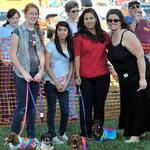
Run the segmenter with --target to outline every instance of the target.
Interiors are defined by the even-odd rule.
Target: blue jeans
[[[19,134],[21,122],[23,118],[25,112],[26,102],[26,81],[22,78],[18,77],[15,73],[15,83],[16,87],[17,103],[17,107],[14,114],[13,119],[11,130],[11,131],[17,133],[15,134]],[[35,128],[34,126],[35,122],[35,118],[36,110],[33,103],[30,93],[29,94],[28,105],[27,116],[26,121],[27,119],[27,130],[28,138],[34,138],[35,136]],[[35,101],[36,101],[38,95],[39,89],[39,83],[32,81],[29,84],[30,87]],[[37,73],[30,73],[32,77]]]
[[[66,131],[68,118],[69,112],[69,92],[67,91],[62,92],[58,92],[55,86],[49,82],[47,81],[44,86],[44,88],[47,100],[48,107],[47,114],[47,122],[49,134],[50,132],[53,138],[54,137],[56,136],[54,120],[55,116],[56,108],[56,103],[57,97],[58,97],[60,108],[61,117],[60,121],[60,125],[59,132],[61,137]]]

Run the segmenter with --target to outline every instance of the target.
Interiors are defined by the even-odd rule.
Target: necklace
[[[29,39],[30,45],[34,47],[36,44],[35,36],[34,31],[29,31]]]

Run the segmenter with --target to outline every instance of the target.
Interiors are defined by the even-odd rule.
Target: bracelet
[[[80,76],[76,76],[75,80],[76,79],[79,79],[77,80],[81,79]]]

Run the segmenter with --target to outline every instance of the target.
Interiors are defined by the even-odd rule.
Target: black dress
[[[111,41],[107,48],[108,50],[108,58],[114,67],[114,68],[118,75],[120,88],[120,110],[119,125],[119,129],[124,129],[124,135],[127,136],[139,136],[143,133],[147,131],[150,131],[150,66],[149,62],[145,57],[146,67],[146,79],[148,84],[146,89],[141,91],[137,92],[137,90],[139,87],[139,73],[137,64],[137,60],[135,56],[129,52],[127,48],[122,45],[122,41],[123,35],[126,30],[122,33],[122,36],[119,44],[115,46],[114,46]],[[135,44],[137,43],[132,43]]]

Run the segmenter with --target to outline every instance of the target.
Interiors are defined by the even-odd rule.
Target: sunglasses
[[[131,7],[131,9],[140,8],[140,6],[139,5],[135,5]]]
[[[116,23],[120,21],[119,19],[109,19],[106,21],[110,23],[115,22]]]
[[[80,10],[79,10],[73,10],[69,12],[76,13],[80,12]]]

